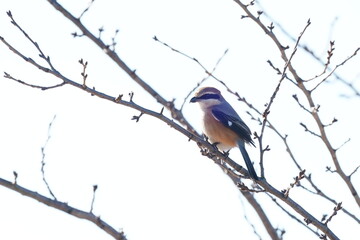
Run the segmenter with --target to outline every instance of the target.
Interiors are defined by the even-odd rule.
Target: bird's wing
[[[251,132],[248,126],[238,117],[236,117],[229,115],[218,109],[212,109],[212,113],[215,119],[216,119],[221,122],[224,126],[234,131],[242,140],[255,146],[253,141],[251,137]]]

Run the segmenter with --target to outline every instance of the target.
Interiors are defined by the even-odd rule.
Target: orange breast
[[[238,135],[228,128],[226,128],[223,124],[218,121],[210,114],[205,114],[204,117],[204,130],[205,134],[209,137],[209,140],[213,143],[217,142],[222,144],[229,148],[231,148],[237,146],[236,140],[238,139]]]

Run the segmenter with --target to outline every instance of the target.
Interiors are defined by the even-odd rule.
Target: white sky
[[[149,239],[166,240],[258,239],[244,215],[264,240],[268,237],[257,216],[226,175],[208,159],[201,156],[196,145],[161,122],[148,116],[143,116],[137,124],[129,119],[138,112],[91,96],[69,86],[47,91],[28,88],[3,77],[0,82],[0,177],[13,181],[13,170],[19,174],[18,184],[48,196],[41,174],[41,148],[46,141],[49,124],[56,114],[51,133],[51,138],[46,148],[46,177],[58,199],[84,210],[89,210],[92,197],[92,185],[98,184],[94,212],[118,230],[122,228],[131,240]],[[249,19],[239,19],[243,12],[233,1],[164,1],[123,1],[97,0],[82,20],[95,34],[100,26],[104,27],[103,39],[109,42],[115,30],[119,29],[117,51],[121,58],[164,97],[170,100],[176,98],[176,106],[181,106],[184,98],[205,75],[202,69],[193,62],[171,51],[152,39],[154,34],[161,40],[199,60],[210,70],[225,50],[230,49],[214,74],[262,111],[277,84],[279,78],[266,62],[269,58],[281,70],[284,65],[274,45],[264,33]],[[69,78],[81,82],[79,58],[89,61],[87,84],[112,95],[135,93],[134,102],[160,112],[161,106],[119,69],[105,54],[86,38],[73,38],[70,33],[78,30],[46,1],[4,0],[0,2],[0,35],[28,56],[40,62],[36,51],[10,23],[5,11],[10,10],[17,21],[51,58],[56,68]],[[310,17],[312,23],[302,40],[325,60],[330,40],[335,40],[335,54],[331,61],[334,67],[360,47],[359,6],[358,1],[304,1],[278,1],[261,1],[261,5],[272,18],[297,38]],[[304,104],[306,100],[292,84],[285,81],[271,111],[270,119],[288,139],[298,160],[324,191],[358,217],[360,213],[345,185],[336,174],[325,173],[325,166],[332,166],[329,156],[321,142],[303,131],[298,122],[305,122],[309,128],[315,129],[314,121],[301,111],[291,96],[296,93]],[[50,208],[0,186],[0,239],[113,239],[92,224]],[[344,85],[333,82],[322,86],[314,97],[321,106],[321,118],[328,123],[335,117],[339,120],[328,132],[334,147],[340,146],[346,139],[352,138],[338,153],[345,172],[350,173],[360,162],[356,151],[360,141],[359,137],[358,114],[359,99],[339,97],[352,93]],[[265,140],[272,150],[266,154],[266,174],[269,182],[279,189],[285,189],[298,173],[280,140],[268,129]],[[0,70],[28,82],[47,85],[58,83],[55,79],[34,69],[0,43]],[[318,239],[314,234],[292,221],[263,194],[257,194],[256,198],[264,207],[274,227],[287,230],[284,239]],[[334,205],[299,189],[293,189],[290,196],[317,218],[332,212]],[[342,239],[352,239],[360,234],[359,225],[340,212],[328,225]],[[293,62],[302,78],[309,78],[323,71],[321,66],[299,50]],[[253,131],[260,131],[260,126],[245,113],[248,109],[212,79],[205,84],[219,87]],[[355,81],[359,90],[360,60],[358,56],[337,72],[347,80]],[[198,106],[186,104],[183,114],[201,132],[200,116]],[[68,1],[59,1],[78,17],[89,1]],[[295,44],[275,29],[281,41],[292,49]],[[248,147],[249,155],[258,163],[258,149]],[[235,148],[230,155],[243,164],[240,154]],[[360,176],[358,172],[353,178],[353,182],[359,190]]]

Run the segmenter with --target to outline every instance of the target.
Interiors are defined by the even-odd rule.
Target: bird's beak
[[[197,102],[197,97],[192,97],[194,98],[191,98],[190,102],[193,103]]]

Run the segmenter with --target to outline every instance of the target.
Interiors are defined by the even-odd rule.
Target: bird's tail
[[[252,163],[246,150],[245,147],[244,143],[238,143],[238,146],[240,150],[248,170],[250,177],[254,179],[254,180],[258,180],[259,179],[254,168]]]

